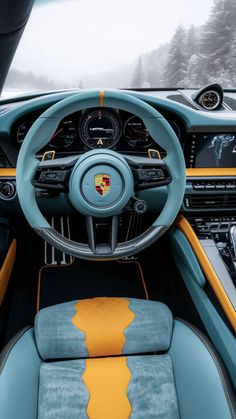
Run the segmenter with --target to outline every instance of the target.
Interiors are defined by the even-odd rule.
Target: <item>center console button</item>
[[[210,228],[216,230],[214,229],[218,229],[218,224],[212,224],[211,223]]]

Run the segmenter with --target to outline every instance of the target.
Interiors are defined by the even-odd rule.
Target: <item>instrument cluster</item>
[[[94,108],[81,112],[81,111],[66,117],[61,121],[53,135],[49,140],[47,147],[59,152],[82,152],[90,149],[105,148],[112,148],[118,151],[130,152],[135,151],[141,152],[154,146],[161,152],[162,151],[155,142],[149,133],[143,121],[138,117],[123,111],[107,108]],[[33,115],[33,114],[17,122],[14,128],[13,139],[15,146],[19,149],[32,125],[39,115]],[[179,125],[174,121],[168,120],[179,139],[181,134]]]

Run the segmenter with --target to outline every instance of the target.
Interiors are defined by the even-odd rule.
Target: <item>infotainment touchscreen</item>
[[[226,168],[231,167],[236,167],[236,134],[226,134],[200,134],[192,135],[191,143],[188,152],[188,159],[189,167],[203,168],[212,167]]]

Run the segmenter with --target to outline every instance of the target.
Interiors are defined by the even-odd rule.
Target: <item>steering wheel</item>
[[[66,253],[79,258],[98,260],[111,260],[135,254],[146,248],[160,238],[173,222],[182,204],[185,188],[185,164],[182,150],[179,141],[171,127],[158,111],[143,101],[126,93],[114,91],[90,91],[74,95],[57,103],[44,112],[35,122],[29,131],[21,148],[18,159],[16,181],[19,201],[26,218],[31,226],[42,238],[56,248]],[[153,139],[167,152],[167,156],[162,160],[153,158],[123,155],[108,149],[99,149],[88,151],[81,155],[39,162],[34,155],[47,144],[61,121],[65,116],[84,109],[106,106],[127,111],[141,118]],[[85,215],[88,239],[88,244],[76,242],[64,237],[50,226],[38,207],[35,191],[36,187],[56,190],[67,194],[74,209]],[[118,221],[119,216],[131,200],[135,198],[135,192],[141,189],[152,188],[158,200],[158,185],[167,187],[167,198],[164,208],[151,227],[134,239],[121,243],[117,243]],[[110,221],[109,237],[106,244],[97,244],[94,223],[95,218],[109,217]]]

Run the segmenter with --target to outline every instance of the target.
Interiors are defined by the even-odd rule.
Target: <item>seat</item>
[[[193,327],[180,320],[173,320],[170,310],[163,303],[127,298],[95,298],[56,305],[42,310],[36,316],[34,328],[25,329],[10,342],[1,355],[0,380],[0,419],[74,419],[78,418],[107,419],[160,419],[222,419],[235,418],[235,396],[223,367],[207,339]]]

